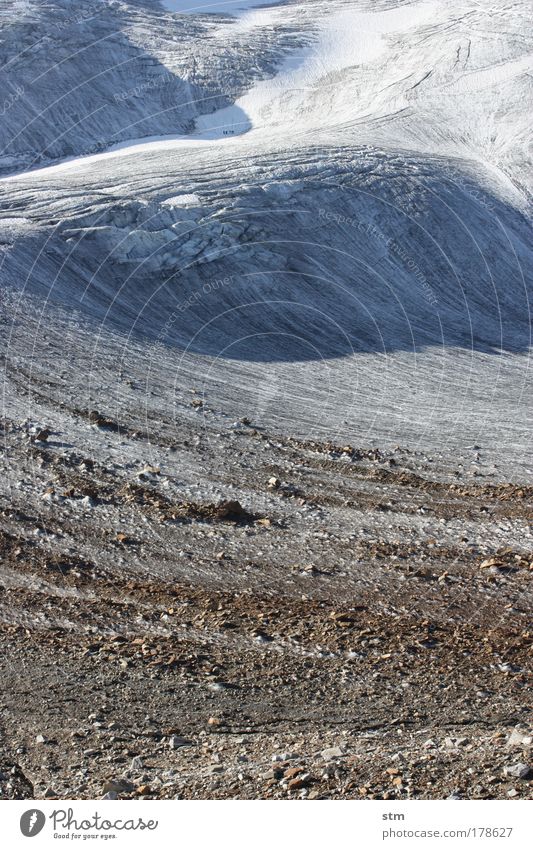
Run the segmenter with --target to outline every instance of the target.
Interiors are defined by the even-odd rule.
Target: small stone
[[[35,739],[35,742],[39,744],[43,744],[46,743],[46,739],[43,734],[38,734]]]
[[[507,741],[507,746],[527,746],[531,745],[533,737],[525,735],[516,728],[511,732],[511,733]]]
[[[143,784],[138,787],[136,791],[137,795],[148,795],[152,792],[150,788],[147,784]]]
[[[133,784],[125,779],[109,779],[104,783],[103,788],[103,793],[111,792],[120,793],[130,793],[135,789]]]
[[[292,753],[286,752],[282,753],[273,754],[271,758],[272,762],[282,762],[297,758],[298,756]]]
[[[491,557],[482,561],[479,568],[483,569],[501,565],[501,561],[495,557]]]
[[[131,762],[131,769],[134,770],[139,770],[143,768],[143,761],[141,757],[139,756],[134,756]]]
[[[331,617],[339,626],[344,627],[350,626],[354,623],[355,619],[354,615],[348,612],[341,611],[337,611],[330,614]]]
[[[274,477],[270,477],[268,481],[267,485],[269,489],[277,489],[281,486],[281,482],[278,478]]]
[[[242,506],[239,502],[235,500],[223,501],[217,506],[214,517],[216,521],[226,521],[237,522],[250,520],[252,517]]]
[[[294,778],[304,772],[304,771],[303,767],[294,767],[287,769],[284,774],[285,779],[290,779]]]
[[[330,761],[342,757],[345,753],[340,746],[323,749],[320,756],[326,761]]]
[[[109,791],[102,796],[102,800],[117,800],[118,798],[118,794],[114,791]]]
[[[292,791],[304,788],[309,784],[310,776],[307,772],[306,774],[300,775],[292,779],[288,783],[288,790]]]
[[[161,474],[160,468],[152,465],[146,464],[143,468],[139,474],[152,475],[157,475],[157,476]]]
[[[56,791],[52,788],[54,787],[48,786],[50,787],[47,787],[44,793],[44,798],[55,798],[57,795]]]
[[[193,745],[190,741],[183,737],[176,735],[172,735],[169,739],[169,747],[172,749],[177,749],[188,746]]]
[[[504,766],[504,774],[514,778],[521,779],[527,779],[532,771],[530,766],[524,763],[520,762],[512,765]]]

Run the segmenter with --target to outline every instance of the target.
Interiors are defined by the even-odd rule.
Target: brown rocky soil
[[[3,798],[133,798],[449,798],[532,798],[531,764],[531,632],[528,617],[533,558],[515,533],[531,516],[531,487],[450,482],[450,469],[428,475],[425,460],[400,449],[388,452],[273,438],[243,425],[220,452],[219,473],[230,481],[229,455],[239,457],[240,500],[176,498],[161,467],[147,463],[137,471],[65,448],[59,434],[25,435],[27,427],[6,421],[5,436],[10,458],[31,469],[31,484],[5,498],[0,516],[2,709],[0,787]],[[514,533],[495,534],[498,523],[513,522]],[[206,447],[188,449],[201,463]]]

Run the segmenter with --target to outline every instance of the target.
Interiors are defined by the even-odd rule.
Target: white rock
[[[532,771],[530,766],[524,763],[520,762],[515,764],[504,766],[504,774],[514,778],[521,779],[526,779]]]
[[[524,735],[519,729],[515,728],[511,733],[507,741],[507,746],[530,746],[533,738],[529,736]]]
[[[330,761],[344,756],[345,752],[339,745],[335,747],[327,748],[321,751],[322,758],[326,761]]]

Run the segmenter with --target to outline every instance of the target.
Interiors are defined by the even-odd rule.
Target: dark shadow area
[[[228,107],[244,90],[252,72],[272,75],[281,55],[278,46],[268,45],[263,56],[255,57],[243,49],[238,68],[233,69],[230,86],[225,86],[219,66],[225,58],[211,52],[209,37],[214,25],[224,26],[224,19],[184,14],[168,15],[157,0],[129,0],[128,6],[95,0],[57,0],[52,4],[29,3],[27,7],[14,8],[12,17],[0,18],[0,85],[2,89],[2,119],[0,123],[0,174],[7,175],[43,167],[63,158],[95,154],[124,141],[160,135],[190,134],[197,116]],[[278,40],[283,48],[283,33]]]

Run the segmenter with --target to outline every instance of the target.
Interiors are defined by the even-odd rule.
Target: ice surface
[[[203,13],[220,13],[237,14],[249,8],[264,5],[269,5],[267,0],[227,0],[227,2],[220,0],[213,2],[208,2],[208,0],[163,0],[164,7],[170,11],[182,13],[196,14]]]
[[[380,12],[362,12],[355,8],[344,8],[332,11],[317,23],[317,31],[311,45],[288,56],[272,79],[257,83],[231,107],[198,118],[196,128],[202,132],[226,129],[236,134],[258,127],[267,132],[275,125],[283,125],[286,131],[287,116],[291,116],[291,131],[302,130],[320,120],[315,111],[325,107],[323,99],[328,98],[333,87],[338,88],[339,80],[334,75],[348,69],[375,63],[387,50],[386,34],[398,37],[403,31],[415,30],[436,17],[438,10],[437,2],[422,2]],[[336,123],[352,120],[358,111],[357,104],[347,98],[334,116]]]
[[[92,84],[77,91],[79,121],[51,91],[58,85],[86,79],[86,65],[53,67],[40,116],[31,112],[27,96],[14,97],[0,130],[6,139],[4,160],[15,173],[0,182],[0,264],[6,289],[43,306],[48,322],[62,323],[55,309],[92,324],[95,330],[94,361],[114,361],[116,350],[153,350],[157,398],[170,416],[175,394],[198,382],[228,416],[254,408],[267,424],[303,434],[342,435],[430,445],[490,444],[495,455],[522,463],[527,430],[532,262],[530,247],[528,109],[531,87],[529,48],[524,38],[527,4],[436,0],[396,4],[310,0],[252,9],[237,18],[175,17],[161,30],[161,14],[122,4],[119,25],[128,24],[128,39],[102,55],[99,99]],[[27,91],[38,98],[43,92],[28,82],[48,73],[33,66],[35,48],[28,52]],[[74,331],[67,359],[84,371]],[[90,21],[74,31],[82,45],[94,35]],[[33,120],[45,153],[31,147]],[[54,151],[68,150],[69,157],[49,166]],[[39,368],[58,370],[44,350]]]
[[[197,205],[201,202],[197,194],[191,193],[189,194],[184,194],[171,197],[165,199],[162,203],[167,206],[173,206],[178,207],[182,206]]]

